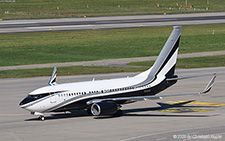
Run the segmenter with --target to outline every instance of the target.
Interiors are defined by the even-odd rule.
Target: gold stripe
[[[210,106],[225,106],[225,103],[214,103],[206,102],[202,102],[192,101],[194,102],[186,103],[192,105],[197,105]],[[181,103],[186,102],[188,101],[165,101],[165,103]]]

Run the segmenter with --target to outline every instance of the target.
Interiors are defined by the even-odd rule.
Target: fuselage
[[[156,80],[150,83],[142,84],[140,83],[147,79],[146,73],[151,70],[147,71],[142,73],[136,76],[132,77],[120,78],[116,79],[96,80],[83,82],[69,83],[61,84],[57,84],[53,86],[48,86],[37,89],[33,91],[20,103],[20,107],[25,109],[31,112],[40,112],[42,113],[56,111],[54,112],[61,111],[67,111],[75,109],[87,109],[90,105],[87,104],[87,101],[94,99],[101,99],[117,97],[128,97],[137,96],[154,95],[175,83],[170,81],[170,83],[166,81],[164,76],[158,76]],[[120,104],[124,104],[128,101],[120,101],[119,105]]]

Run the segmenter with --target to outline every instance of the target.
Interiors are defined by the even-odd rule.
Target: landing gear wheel
[[[122,116],[123,112],[123,111],[119,109],[114,115],[113,113],[113,117],[118,117]]]
[[[42,122],[43,120],[44,122],[45,118],[44,116],[40,116],[39,118]]]

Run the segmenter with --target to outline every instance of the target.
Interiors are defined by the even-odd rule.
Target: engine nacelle
[[[104,102],[94,103],[91,107],[91,113],[96,116],[103,115],[111,115],[115,114],[118,110],[118,107],[116,103],[107,101],[102,101]]]

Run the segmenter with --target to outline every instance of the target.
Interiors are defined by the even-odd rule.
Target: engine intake
[[[118,110],[118,107],[116,103],[107,101],[102,101],[104,102],[94,103],[91,107],[91,113],[96,116],[103,115],[111,115],[115,114]]]

